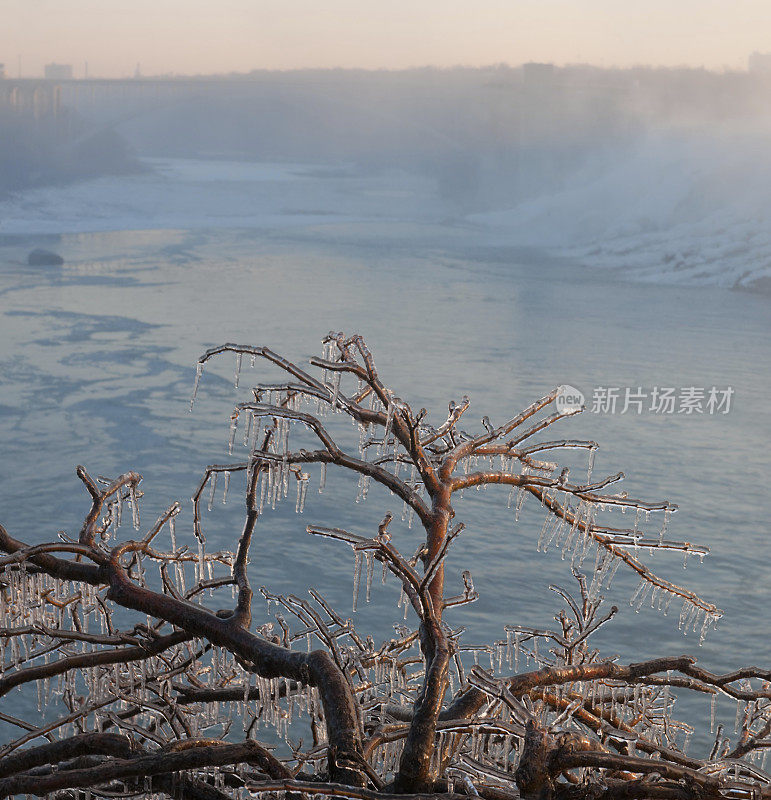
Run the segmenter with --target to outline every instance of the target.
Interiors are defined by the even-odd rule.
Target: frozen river
[[[81,462],[94,474],[113,475],[133,468],[145,475],[145,521],[151,521],[172,499],[188,500],[204,466],[224,459],[229,413],[235,398],[230,360],[206,373],[194,414],[188,412],[195,360],[208,346],[227,341],[263,344],[299,360],[320,352],[320,338],[331,328],[364,334],[386,380],[415,408],[428,407],[433,422],[444,418],[448,400],[471,395],[470,418],[499,420],[560,384],[572,384],[590,398],[597,387],[672,387],[733,388],[728,414],[639,413],[586,413],[563,424],[563,435],[600,442],[594,475],[625,470],[631,495],[676,501],[681,509],[669,524],[672,537],[706,544],[713,550],[702,566],[656,554],[651,567],[713,600],[726,615],[702,647],[678,633],[676,612],[666,617],[648,609],[636,615],[626,602],[636,583],[620,570],[610,597],[623,611],[602,639],[607,650],[636,658],[693,651],[712,669],[771,661],[767,612],[771,599],[769,467],[771,328],[768,295],[706,287],[630,283],[612,271],[587,269],[537,250],[513,247],[429,201],[432,188],[417,178],[360,176],[341,170],[180,161],[155,163],[160,171],[125,182],[110,178],[65,189],[33,191],[0,206],[0,519],[13,535],[33,542],[78,529],[88,503],[73,470]],[[558,607],[546,588],[549,582],[568,583],[568,569],[557,553],[535,551],[541,519],[532,508],[515,527],[504,493],[489,492],[466,500],[459,514],[470,530],[451,563],[455,575],[470,567],[482,598],[449,621],[469,626],[468,642],[498,637],[504,623],[546,624]],[[336,483],[331,475],[325,495],[311,495],[303,518],[294,517],[294,503],[260,520],[262,536],[253,560],[254,584],[300,593],[308,584],[308,566],[314,566],[313,583],[341,608],[350,608],[351,554],[309,539],[303,529],[310,521],[365,531],[389,509],[377,495],[364,507],[354,505],[355,485]],[[237,534],[236,498],[226,508],[216,507],[207,523],[214,543],[229,547]],[[362,623],[387,636],[393,596],[376,593]],[[64,267],[32,268],[23,264],[28,250],[42,244],[64,255]],[[416,534],[401,526],[394,538],[412,553]]]

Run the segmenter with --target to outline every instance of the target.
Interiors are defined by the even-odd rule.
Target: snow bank
[[[344,166],[332,172],[311,164],[290,164],[188,159],[145,159],[153,171],[137,175],[99,178],[65,186],[41,188],[22,192],[0,204],[0,234],[33,235],[130,230],[228,228],[280,229],[323,222],[399,218],[426,217],[434,187],[429,179],[397,173],[363,176]]]
[[[767,289],[771,281],[771,135],[724,135],[716,136],[675,135],[651,137],[633,151],[574,176],[562,191],[532,198],[506,210],[474,215],[470,219],[499,241],[548,248],[592,266],[623,270],[627,278],[648,282],[684,285],[707,285]]]

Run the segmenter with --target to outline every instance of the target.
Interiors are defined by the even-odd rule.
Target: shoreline
[[[130,175],[104,176],[77,182],[18,191],[0,201],[0,246],[37,245],[61,242],[65,236],[173,231],[199,232],[225,230],[324,242],[376,243],[390,247],[433,246],[471,250],[538,251],[616,281],[676,287],[716,287],[766,295],[771,294],[771,237],[765,236],[760,219],[757,232],[740,217],[739,210],[717,230],[710,229],[707,221],[648,231],[580,230],[585,241],[571,241],[569,226],[560,226],[582,195],[574,193],[569,203],[558,197],[482,214],[465,214],[442,203],[430,179],[389,170],[375,175],[358,173],[348,164],[338,169],[305,163],[238,161],[221,159],[143,158],[144,171]]]

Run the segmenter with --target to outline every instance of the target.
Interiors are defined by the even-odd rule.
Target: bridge
[[[134,107],[138,104],[157,104],[173,102],[214,90],[226,94],[249,94],[258,86],[264,85],[263,81],[256,79],[210,78],[193,78],[60,79],[54,80],[40,78],[0,79],[0,111],[4,108],[31,114],[36,118],[60,115],[65,108],[87,112],[95,108],[116,107]]]
[[[0,84],[0,111],[4,108],[19,112],[28,113],[38,119],[49,116],[58,116],[61,111],[62,105],[60,84],[54,81],[41,79],[1,79]]]

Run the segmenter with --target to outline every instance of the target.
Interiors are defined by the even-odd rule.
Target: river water
[[[670,537],[706,544],[712,552],[702,565],[657,553],[648,560],[652,568],[706,596],[726,612],[703,645],[677,631],[678,608],[666,616],[648,608],[636,614],[627,601],[637,582],[620,570],[608,596],[622,611],[597,642],[626,659],[693,652],[713,670],[769,662],[771,647],[766,610],[771,602],[771,563],[767,557],[771,511],[767,486],[771,349],[769,296],[714,288],[630,283],[606,268],[597,272],[539,251],[489,243],[485,232],[424,201],[431,190],[415,178],[352,177],[307,169],[252,167],[248,180],[230,164],[169,162],[163,170],[125,184],[108,180],[26,194],[0,207],[0,520],[18,538],[40,542],[63,530],[76,534],[89,502],[75,475],[76,463],[109,477],[132,468],[144,474],[144,522],[151,522],[174,498],[184,501],[183,524],[191,524],[189,497],[206,464],[224,461],[231,404],[246,397],[232,388],[233,360],[216,363],[204,376],[195,410],[188,412],[196,360],[205,348],[225,341],[265,344],[296,360],[320,353],[320,339],[330,328],[364,334],[385,380],[415,408],[427,407],[434,422],[443,421],[448,401],[470,394],[469,430],[484,414],[499,422],[560,383],[576,386],[590,399],[596,387],[730,387],[734,392],[728,414],[585,413],[562,423],[561,435],[600,442],[594,476],[625,470],[631,496],[675,501],[681,508],[668,525]],[[481,600],[454,613],[448,622],[469,627],[464,640],[480,643],[500,636],[504,622],[546,626],[559,607],[547,584],[573,581],[558,553],[535,550],[542,516],[530,507],[515,526],[504,492],[489,491],[462,500],[457,517],[469,525],[448,565],[451,583],[465,567],[473,572]],[[301,594],[311,584],[350,615],[353,560],[349,550],[305,535],[305,524],[337,525],[370,535],[386,510],[401,511],[375,492],[365,505],[355,504],[356,485],[331,473],[323,496],[313,486],[303,516],[295,517],[293,501],[263,517],[251,567],[254,585]],[[373,603],[357,612],[363,630],[387,637],[392,622],[400,622],[393,586],[373,589]],[[218,499],[204,523],[215,547],[234,546],[241,513],[235,494],[224,507]],[[23,263],[30,248],[52,246],[67,259],[63,268],[31,268]],[[411,554],[418,533],[397,522],[393,541]],[[244,213],[244,197],[259,199]]]

